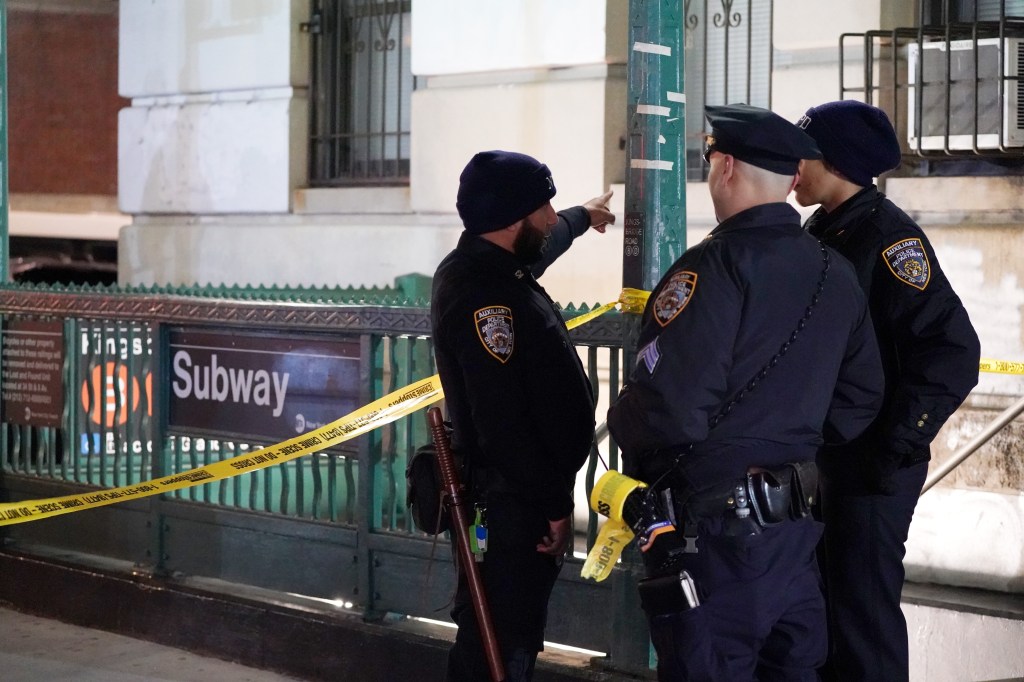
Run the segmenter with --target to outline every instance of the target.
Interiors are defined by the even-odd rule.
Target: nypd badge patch
[[[487,352],[504,364],[512,355],[514,342],[513,319],[509,308],[502,306],[490,306],[477,310],[474,314],[474,320],[479,337]]]
[[[670,323],[687,305],[695,289],[697,281],[697,274],[689,271],[680,271],[673,274],[658,293],[654,303],[654,319],[663,327]]]
[[[895,243],[883,250],[882,254],[891,272],[901,281],[920,290],[925,290],[930,278],[930,266],[927,255],[920,240],[915,238],[908,238]]]

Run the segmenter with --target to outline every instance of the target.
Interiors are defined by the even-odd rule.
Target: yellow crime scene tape
[[[629,494],[638,488],[645,488],[646,484],[621,474],[613,469],[605,472],[595,484],[590,496],[590,506],[593,511],[607,517],[599,532],[594,545],[588,554],[581,571],[581,576],[600,582],[608,577],[624,549],[634,537],[633,531],[623,519],[622,514],[625,501]]]
[[[983,357],[980,361],[980,371],[984,372],[1016,375],[1020,375],[1024,374],[1024,362],[1018,362],[997,360]]]
[[[650,296],[651,292],[637,289],[623,288],[619,301],[622,312],[642,314]],[[980,358],[979,371],[987,373],[997,373],[1015,375],[1024,375],[1024,362],[1007,361],[988,358]]]
[[[183,472],[127,486],[68,496],[0,504],[0,526],[39,520],[65,514],[150,496],[217,481],[270,466],[281,464],[357,437],[414,412],[444,398],[439,376],[435,375],[399,389],[324,426],[279,443],[241,455]],[[578,327],[615,308],[620,302],[615,301],[568,320],[566,324],[569,329]]]
[[[268,447],[183,472],[127,486],[68,496],[0,504],[0,526],[28,522],[210,483],[292,460],[350,440],[441,400],[443,395],[438,374],[397,390],[322,427]],[[619,306],[623,312],[641,314],[651,292],[628,288],[623,289],[618,300],[568,320],[566,324],[569,329],[579,327]],[[982,359],[981,371],[1024,375],[1024,363]],[[610,528],[607,536],[613,536]]]
[[[438,376],[435,375],[406,386],[317,429],[265,448],[183,472],[123,487],[61,497],[0,504],[0,526],[39,520],[71,512],[75,512],[213,482],[244,473],[283,463],[354,438],[393,421],[441,399],[443,395]]]

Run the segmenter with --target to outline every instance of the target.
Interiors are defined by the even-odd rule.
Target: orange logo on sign
[[[116,424],[121,425],[126,424],[129,412],[137,409],[140,396],[140,388],[138,380],[130,376],[132,405],[127,409],[129,372],[127,365],[108,361],[105,366],[97,366],[92,370],[90,380],[83,382],[81,393],[83,407],[93,423],[112,427]],[[90,405],[91,397],[96,397],[95,404]]]

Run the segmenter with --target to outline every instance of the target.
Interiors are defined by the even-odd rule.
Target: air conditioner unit
[[[948,142],[950,150],[973,150],[975,127],[975,60],[974,40],[910,43],[908,47],[908,141],[911,149],[917,149],[919,136],[922,150],[941,150],[945,148],[947,129],[947,86],[949,87]],[[977,98],[977,145],[979,149],[999,148],[1001,124],[1003,147],[1024,147],[1024,81],[1019,79],[1024,63],[1024,38],[1005,38],[1002,51],[998,37],[977,40],[978,69]],[[917,123],[917,88],[918,64],[923,49],[923,85],[921,122]],[[1000,81],[999,65],[1002,56],[1004,80]],[[999,105],[999,91],[1003,93],[1001,111]],[[947,77],[947,47],[949,51],[949,64]]]

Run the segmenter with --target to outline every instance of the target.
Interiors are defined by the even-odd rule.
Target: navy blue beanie
[[[477,153],[469,162],[461,174],[456,206],[466,230],[474,234],[483,234],[510,226],[548,203],[557,193],[548,167],[529,155],[512,152],[494,150]]]
[[[875,177],[900,165],[901,159],[900,145],[893,127],[883,110],[856,100],[842,100],[811,107],[796,124],[816,141],[825,161],[853,183],[862,186],[871,185]]]

